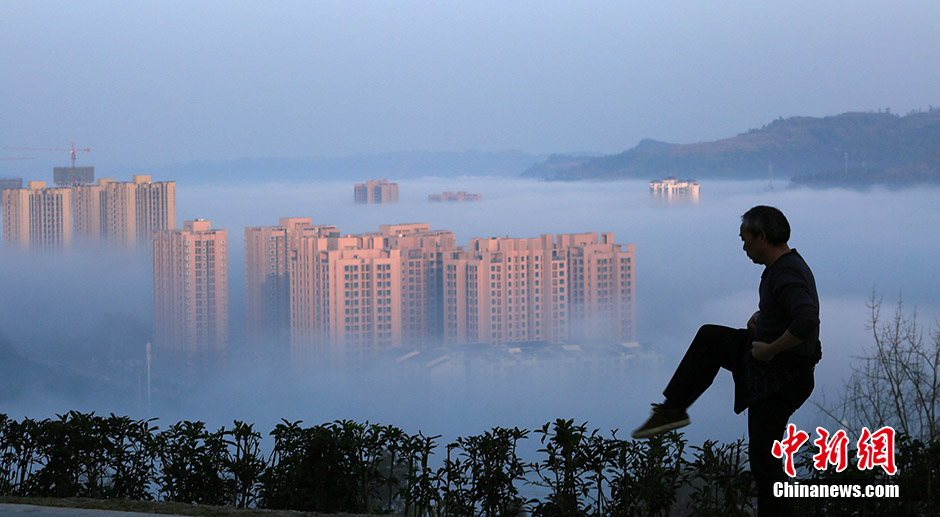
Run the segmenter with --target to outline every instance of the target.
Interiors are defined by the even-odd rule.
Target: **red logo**
[[[895,432],[893,428],[886,426],[872,433],[867,427],[863,427],[862,435],[857,444],[858,448],[858,469],[866,470],[881,466],[887,474],[892,475],[897,471],[894,460],[894,438]]]
[[[783,441],[774,440],[772,451],[773,456],[777,458],[786,458],[784,462],[786,472],[791,478],[796,476],[793,458],[794,455],[804,443],[808,440],[809,436],[805,431],[796,431],[796,426],[792,423],[788,425],[786,435]]]
[[[896,473],[894,441],[896,431],[888,425],[874,432],[864,427],[860,438],[857,443],[857,469],[862,470],[870,470],[880,466],[889,476]],[[812,442],[817,448],[817,453],[813,455],[813,466],[820,471],[826,470],[831,465],[835,467],[837,472],[842,472],[849,466],[848,449],[849,439],[847,434],[843,429],[831,434],[825,428],[816,427],[818,438]],[[794,456],[809,438],[808,433],[797,430],[795,425],[791,423],[787,427],[783,440],[775,440],[772,447],[772,455],[776,458],[784,459],[784,470],[791,477],[795,477]]]
[[[848,467],[848,448],[849,438],[844,430],[838,430],[830,439],[829,432],[825,429],[817,426],[816,431],[820,437],[813,442],[818,448],[819,452],[813,456],[814,467],[818,470],[822,471],[827,469],[830,464],[836,466],[837,472],[842,472]]]

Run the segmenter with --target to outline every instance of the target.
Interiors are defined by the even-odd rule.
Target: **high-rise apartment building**
[[[135,190],[136,233],[139,241],[148,242],[153,232],[176,228],[176,181],[152,182],[150,175],[133,175],[132,180]]]
[[[72,237],[71,191],[66,188],[46,188],[46,183],[42,181],[29,181],[25,189],[2,189],[3,221],[3,241],[38,250],[64,250],[70,248]]]
[[[342,236],[335,229],[314,227],[302,231],[291,254],[290,268],[291,332],[291,357],[305,363],[338,364],[357,361],[378,351],[401,345],[401,312],[400,299],[401,287],[400,250],[384,249],[382,237],[376,235]]]
[[[106,182],[103,187],[102,210],[102,232],[106,241],[116,244],[132,247],[137,245],[137,214],[136,210],[137,204],[136,199],[137,193],[136,184],[129,182],[112,182]]]
[[[205,360],[225,351],[228,345],[228,254],[227,231],[223,229],[212,229],[209,220],[185,221],[183,230],[163,230],[154,233],[153,244],[154,278],[154,342],[159,354],[172,357],[182,354],[186,359]]]
[[[378,180],[369,180],[361,184],[355,184],[354,189],[354,200],[356,204],[385,203],[392,203],[398,201],[398,183],[389,183],[386,179],[382,178]]]
[[[402,288],[400,297],[402,320],[402,341],[412,346],[422,348],[430,346],[439,345],[443,330],[443,296],[442,292],[443,270],[443,258],[445,253],[456,248],[456,238],[453,232],[445,230],[432,231],[427,223],[414,223],[410,224],[386,225],[380,226],[378,235],[383,236],[383,246],[388,249],[400,249],[400,264]]]
[[[569,332],[571,338],[579,340],[600,340],[610,342],[635,342],[635,303],[634,274],[635,250],[634,245],[628,243],[625,247],[614,243],[614,235],[610,233],[560,234],[555,244],[568,251],[568,281],[570,325]]]
[[[71,187],[72,195],[72,211],[74,235],[78,238],[92,242],[96,242],[102,240],[103,207],[105,187],[110,183],[114,183],[112,179],[101,178],[93,185],[80,185]]]
[[[164,182],[152,183],[149,175],[134,175],[131,182],[110,182],[104,186],[103,230],[108,241],[133,247],[137,245],[137,241],[149,242],[152,232],[175,228],[176,210],[176,182]]]
[[[555,248],[552,235],[544,235],[539,238],[522,239],[508,238],[471,239],[469,248],[452,252],[444,260],[444,341],[449,344],[539,341],[560,342],[567,339],[569,315],[567,281],[567,250]]]
[[[0,196],[2,196],[3,240],[5,244],[23,247],[29,247],[29,229],[30,225],[29,208],[29,190],[21,188],[0,189]]]
[[[290,251],[301,230],[313,228],[311,218],[280,218],[278,226],[245,228],[246,304],[246,334],[250,343],[273,342],[279,345],[288,342],[290,325],[290,286],[289,277]],[[318,230],[335,230],[334,226],[319,226]]]
[[[440,342],[443,301],[440,290],[443,252],[454,248],[455,238],[450,231],[431,231],[428,224],[381,225],[378,232],[343,236],[333,227],[308,227],[298,232],[291,254],[290,269],[292,356],[309,361],[329,359],[354,364],[373,356],[378,352],[403,345],[423,347]]]

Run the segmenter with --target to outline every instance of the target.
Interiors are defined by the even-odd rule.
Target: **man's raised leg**
[[[662,404],[653,404],[653,412],[649,419],[632,433],[633,438],[647,438],[661,433],[680,428],[691,423],[686,410],[712,383],[719,370],[724,368],[732,372],[736,381],[743,367],[743,358],[748,349],[749,335],[747,330],[714,325],[705,325],[700,328],[666,388],[664,392],[665,400]]]

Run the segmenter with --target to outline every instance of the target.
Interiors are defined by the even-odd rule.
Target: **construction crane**
[[[88,148],[75,148],[73,141],[70,148],[50,148],[28,147],[4,147],[4,149],[11,150],[43,151],[69,151],[71,159],[71,166],[73,170],[75,169],[76,159],[76,152],[80,151],[87,152],[92,151]]]

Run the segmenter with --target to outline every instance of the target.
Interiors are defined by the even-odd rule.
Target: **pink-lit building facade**
[[[26,189],[3,189],[4,241],[33,249],[69,249],[73,238],[87,242],[106,242],[121,247],[135,248],[139,243],[149,244],[152,232],[176,228],[176,182],[152,182],[149,175],[134,175],[131,182],[117,182],[108,178],[98,179],[96,183],[47,188],[45,182],[28,182]]]
[[[280,218],[278,226],[254,227],[245,227],[246,315],[246,336],[251,344],[259,344],[272,341],[279,343],[287,343],[289,339],[290,317],[290,292],[289,271],[291,251],[301,231],[313,228],[310,217],[295,217],[293,218]],[[336,229],[331,226],[323,226],[317,228]]]
[[[467,249],[451,251],[444,260],[444,341],[448,344],[481,343],[500,343],[530,341],[562,342],[568,338],[567,257],[563,250],[555,249],[552,236],[544,235],[539,238],[522,239],[505,237],[501,238],[471,239]],[[546,278],[554,273],[555,293],[553,302],[546,285]]]
[[[634,278],[635,248],[633,244],[621,245],[615,244],[613,233],[558,235],[555,245],[568,251],[568,299],[571,325],[569,329],[570,337],[581,340],[599,340],[611,342],[635,342],[635,301]],[[553,273],[552,297],[555,290]]]
[[[635,322],[633,276],[634,246],[615,244],[613,234],[582,233],[524,239],[508,238],[471,239],[468,248],[449,252],[443,262],[444,272],[444,342],[449,344],[542,341],[557,343],[572,340],[602,340],[610,342],[626,342],[635,340]]]
[[[456,238],[452,231],[444,230],[431,230],[427,223],[411,223],[380,226],[378,234],[383,240],[383,246],[388,249],[399,250],[399,265],[401,281],[400,303],[401,309],[402,341],[416,347],[423,348],[439,345],[443,330],[443,258],[446,252],[456,248]]]
[[[103,206],[107,206],[107,201],[104,197],[105,187],[114,180],[102,178],[92,185],[77,185],[70,188],[72,195],[72,207],[73,229],[75,237],[90,242],[100,242],[104,237],[102,229],[105,221]]]
[[[135,187],[135,207],[136,231],[139,241],[143,243],[149,242],[153,232],[176,228],[176,181],[153,182],[150,175],[134,175],[131,182]]]
[[[47,188],[44,181],[28,181],[26,188],[0,190],[3,219],[3,239],[5,243],[29,249],[47,251],[59,251],[68,250],[72,243],[72,212],[71,208],[72,192],[67,188]]]
[[[546,235],[536,238],[503,238],[472,239],[466,247],[458,247],[453,232],[432,229],[425,223],[380,226],[378,232],[343,236],[334,226],[316,226],[304,219],[282,219],[280,227],[246,228],[247,309],[246,322],[274,336],[279,328],[289,328],[291,357],[303,363],[321,361],[326,358],[353,363],[394,347],[431,348],[443,345],[498,344],[538,341],[557,343],[588,340],[626,342],[635,341],[634,246],[615,244],[613,233]],[[277,311],[283,309],[286,297],[289,317]],[[276,321],[268,314],[281,314]],[[279,287],[264,287],[270,281]],[[273,322],[266,328],[261,321]],[[283,295],[284,284],[290,294]]]
[[[183,357],[189,359],[203,360],[223,353],[228,347],[229,330],[228,311],[228,237],[225,229],[212,229],[209,220],[185,221],[183,230],[165,230],[153,233],[154,298],[154,342],[156,353],[166,357]]]
[[[378,351],[401,346],[401,313],[400,300],[401,286],[400,251],[383,247],[381,237],[374,234],[341,236],[334,228],[315,227],[300,233],[296,247],[292,251],[290,267],[291,333],[291,357],[304,362],[332,361],[352,363],[373,355]]]
[[[175,181],[159,182],[152,182],[150,175],[133,175],[131,182],[116,182],[111,179],[98,180],[101,187],[100,219],[101,235],[104,240],[120,246],[135,247],[140,243],[149,243],[153,232],[176,229],[176,185]]]

